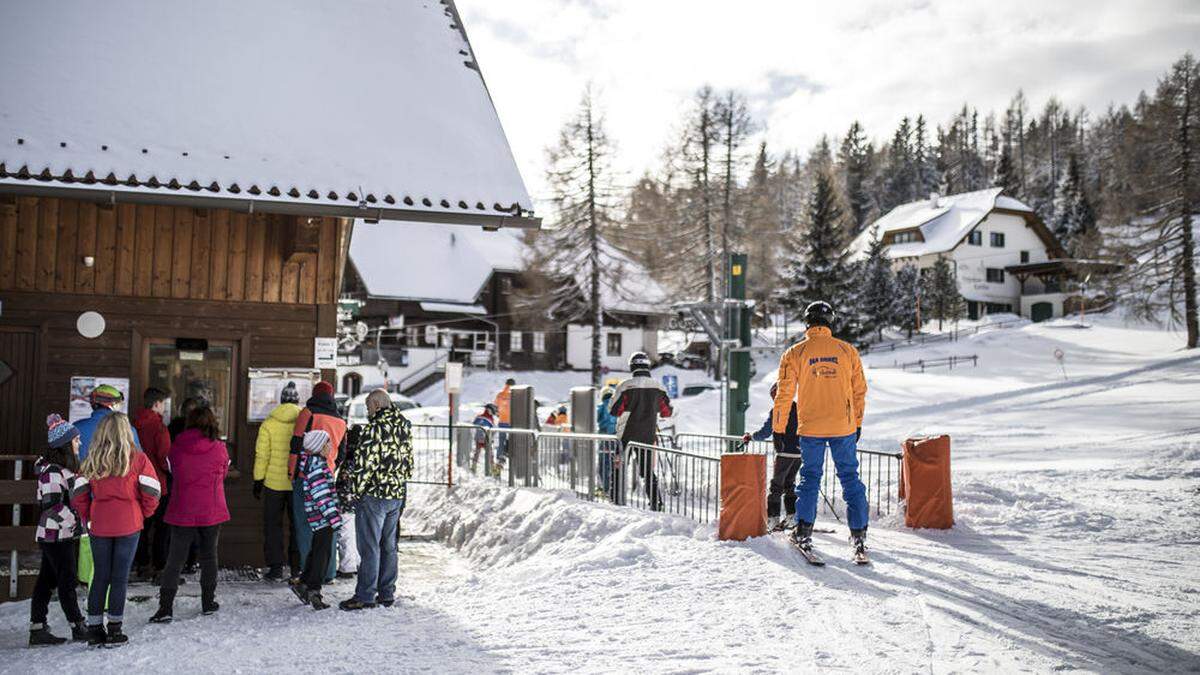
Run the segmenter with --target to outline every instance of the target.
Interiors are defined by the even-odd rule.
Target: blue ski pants
[[[829,448],[847,507],[848,526],[853,530],[865,529],[868,524],[868,502],[865,487],[858,474],[859,464],[856,451],[856,433],[840,437],[800,437],[800,452],[803,458],[799,482],[795,489],[797,497],[796,512],[797,520],[811,523],[815,521],[825,457],[825,447]]]

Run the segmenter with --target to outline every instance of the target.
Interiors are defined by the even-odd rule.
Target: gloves
[[[261,499],[264,484],[264,480],[257,480],[253,482],[252,492],[254,498],[257,500]]]
[[[856,444],[861,438],[862,429],[861,426],[857,428],[856,433]]]

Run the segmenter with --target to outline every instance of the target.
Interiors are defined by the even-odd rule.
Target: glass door
[[[146,353],[147,369],[147,385],[166,390],[171,394],[168,406],[173,435],[183,426],[182,412],[185,401],[189,399],[201,399],[212,408],[220,425],[222,440],[229,440],[232,435],[234,380],[236,361],[236,348],[232,342],[208,341],[205,349],[180,349],[176,341],[151,339],[147,341]]]

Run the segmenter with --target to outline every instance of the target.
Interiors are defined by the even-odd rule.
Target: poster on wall
[[[73,376],[70,381],[69,421],[73,423],[91,416],[92,410],[89,398],[92,391],[95,387],[107,384],[116,388],[121,392],[126,403],[129,401],[129,379],[87,376]]]
[[[314,367],[318,369],[335,369],[337,366],[337,338],[332,338],[318,337],[314,339]]]
[[[304,404],[311,395],[314,384],[320,380],[320,371],[316,369],[249,369],[249,390],[247,416],[247,421],[253,423],[266,419],[272,410],[280,404],[281,395],[285,387],[292,386],[297,390],[297,399],[300,405]]]

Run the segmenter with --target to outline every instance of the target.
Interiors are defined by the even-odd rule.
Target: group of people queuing
[[[29,645],[42,646],[82,640],[93,646],[118,646],[129,641],[123,627],[127,588],[133,573],[159,586],[159,604],[149,621],[170,624],[183,574],[198,563],[201,615],[217,613],[218,547],[221,525],[231,519],[224,490],[231,459],[214,409],[202,398],[189,398],[180,405],[180,416],[167,422],[170,393],[151,386],[142,395],[143,406],[130,417],[120,412],[124,395],[111,385],[99,385],[88,395],[93,414],[73,424],[55,413],[47,417],[47,445],[35,465],[39,516],[36,537],[42,554],[31,603]],[[264,545],[268,580],[282,581],[286,563],[292,590],[303,603],[315,609],[327,608],[320,591],[337,573],[357,577],[355,594],[339,603],[345,611],[392,605],[395,599],[398,529],[412,469],[411,427],[383,389],[368,395],[368,423],[348,430],[334,403],[332,386],[319,381],[302,409],[294,382],[283,389],[279,404],[258,429],[253,474],[253,496],[263,501]],[[56,636],[48,626],[49,603],[55,591],[72,634],[70,638]],[[80,610],[76,588],[87,585],[86,614]]]

